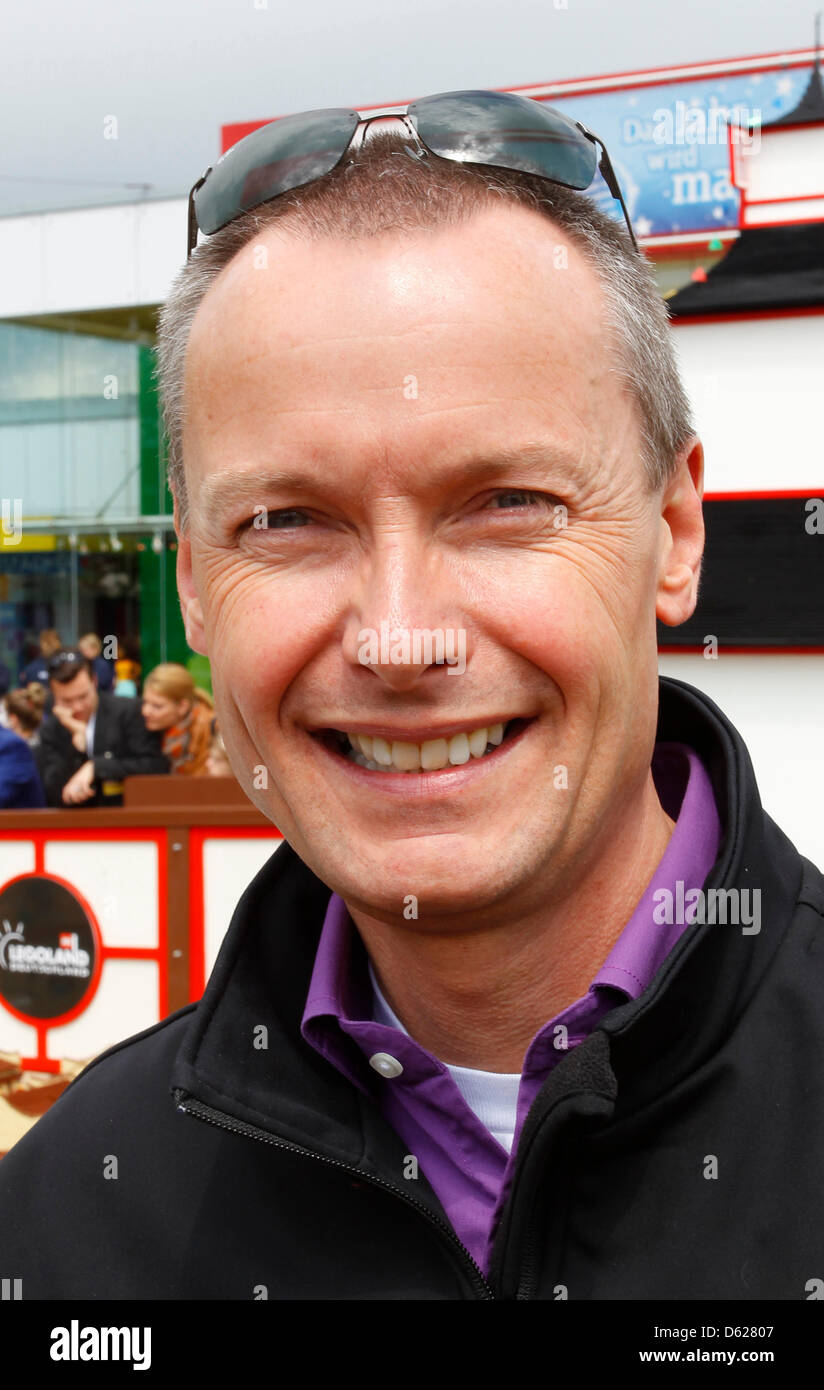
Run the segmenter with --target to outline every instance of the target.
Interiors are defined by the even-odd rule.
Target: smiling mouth
[[[495,753],[500,746],[509,742],[524,730],[534,720],[525,718],[516,718],[505,722],[484,726],[456,734],[449,738],[439,738],[416,743],[330,729],[315,731],[313,735],[330,751],[370,771],[389,773],[418,773],[454,769],[485,758]]]

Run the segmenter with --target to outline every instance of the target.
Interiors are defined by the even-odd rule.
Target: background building
[[[9,503],[0,558],[0,660],[16,675],[40,629],[55,626],[67,644],[87,630],[116,635],[125,647],[139,646],[146,668],[164,659],[188,660],[175,591],[168,498],[162,474],[163,453],[153,372],[154,357],[150,332],[135,331],[133,315],[118,335],[115,315],[110,312],[96,326],[90,313],[74,324],[70,315],[57,326],[45,326],[46,315],[0,325],[0,489]],[[16,501],[23,518],[19,536],[14,531]]]

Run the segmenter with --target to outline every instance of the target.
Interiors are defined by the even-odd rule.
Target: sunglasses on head
[[[189,195],[187,261],[197,244],[198,230],[211,236],[248,211],[291,190],[308,185],[328,173],[359,147],[371,122],[391,116],[401,121],[414,145],[408,152],[421,160],[433,156],[456,162],[523,171],[575,190],[586,191],[599,169],[612,196],[619,201],[634,249],[639,250],[621,190],[603,142],[583,124],[532,98],[489,90],[468,90],[427,96],[405,106],[362,117],[357,110],[337,108],[315,110],[280,118],[251,133],[232,147],[194,185]]]
[[[49,673],[53,673],[65,665],[74,664],[88,664],[86,659],[83,654],[71,650],[58,652],[47,660],[47,668]]]

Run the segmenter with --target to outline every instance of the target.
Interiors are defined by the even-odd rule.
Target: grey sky
[[[150,184],[149,197],[182,195],[218,153],[221,123],[265,118],[314,107],[400,103],[431,92],[463,88],[520,85],[627,70],[802,48],[812,43],[815,0],[784,0],[781,6],[760,7],[751,0],[697,0],[679,7],[666,0],[567,0],[567,9],[555,0],[267,0],[0,0],[0,108],[3,136],[0,157],[0,215],[138,198],[141,192],[124,184]],[[103,139],[104,117],[116,115],[118,139]]]

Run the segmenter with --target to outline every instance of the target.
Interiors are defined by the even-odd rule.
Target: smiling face
[[[397,919],[405,894],[417,894],[431,913],[468,921],[485,910],[514,913],[570,886],[648,798],[657,706],[656,614],[667,623],[683,622],[694,606],[701,548],[699,443],[665,493],[649,495],[643,482],[637,413],[606,346],[602,292],[595,273],[555,227],[527,209],[501,205],[455,227],[365,241],[304,243],[270,226],[223,270],[198,309],[187,350],[184,450],[190,507],[187,533],[179,533],[178,580],[190,644],[210,657],[220,730],[243,788],[320,878],[360,910]],[[436,661],[422,633],[442,630],[455,667]],[[360,766],[346,754],[333,729],[365,737]]]

